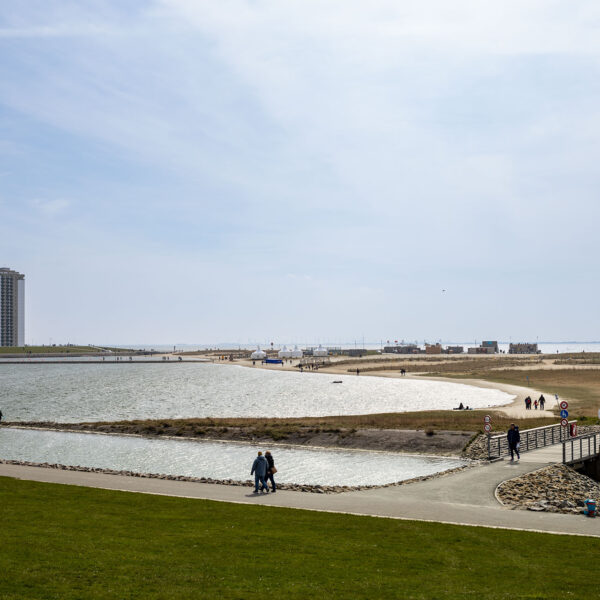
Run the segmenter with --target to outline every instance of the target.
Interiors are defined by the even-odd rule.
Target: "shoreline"
[[[482,408],[474,408],[473,411],[499,411],[510,417],[521,418],[541,417],[551,419],[558,419],[556,415],[549,410],[525,410],[524,405],[524,398],[530,396],[534,399],[543,393],[539,390],[529,387],[487,381],[482,379],[468,378],[459,378],[429,375],[425,372],[421,374],[408,374],[403,376],[399,372],[380,370],[382,371],[370,370],[360,377],[379,377],[396,379],[425,380],[467,385],[484,389],[499,390],[514,397],[508,403]],[[257,369],[263,369],[273,371],[299,372],[296,366],[290,365],[273,365],[269,364],[253,365],[251,360],[243,360],[229,365]],[[314,370],[305,370],[303,374],[321,374],[350,376],[353,374],[347,370],[342,370],[335,362],[330,365]],[[552,401],[548,400],[551,406]]]
[[[74,465],[67,465],[56,463],[42,463],[27,461],[0,459],[0,464],[21,466],[90,473],[99,473],[118,476],[126,476],[139,478],[189,482],[227,486],[246,487],[253,487],[255,483],[251,480],[216,479],[208,477],[197,477],[180,475],[147,473],[132,471]],[[277,489],[309,493],[330,494],[389,488],[435,479],[453,474],[480,466],[477,461],[471,460],[467,464],[431,474],[383,484],[349,486],[343,485],[283,483],[277,483]]]

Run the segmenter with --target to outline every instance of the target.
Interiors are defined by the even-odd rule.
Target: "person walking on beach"
[[[262,486],[262,490],[268,493],[269,489],[267,484],[265,480],[265,476],[267,471],[268,463],[260,450],[252,466],[251,475],[254,474],[255,476],[255,486],[254,493],[259,493],[259,484],[263,485]]]
[[[537,410],[538,408],[538,402],[537,398],[534,402],[534,409]]]
[[[510,427],[507,433],[507,439],[511,457],[511,462],[514,461],[514,453],[516,452],[518,461],[520,458],[519,448],[520,442],[520,434],[518,429],[513,422]]]
[[[274,480],[274,475],[277,471],[276,466],[275,468],[274,460],[270,451],[265,451],[265,457],[268,463],[266,477],[267,483],[270,479],[271,485],[271,492],[274,493],[276,492],[276,484]]]
[[[544,394],[542,394],[539,399],[539,402],[540,410],[545,410],[545,399],[543,395]]]

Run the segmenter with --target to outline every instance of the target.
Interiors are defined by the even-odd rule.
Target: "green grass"
[[[279,598],[294,599],[317,598],[472,598],[476,599],[555,598],[597,598],[597,584],[590,561],[600,553],[600,540],[585,538],[373,518],[125,493],[0,478],[1,549],[0,554],[0,599],[150,598]]]

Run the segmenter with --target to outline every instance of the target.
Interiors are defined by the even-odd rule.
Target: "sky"
[[[26,274],[26,343],[171,344],[350,342],[357,340],[599,340],[598,228],[600,221],[600,4],[593,1],[529,0],[481,1],[235,0],[26,1],[0,3],[0,264]]]

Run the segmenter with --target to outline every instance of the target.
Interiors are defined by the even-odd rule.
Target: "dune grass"
[[[590,575],[590,557],[600,553],[600,540],[596,539],[393,520],[137,494],[0,478],[0,513],[2,517],[2,550],[0,554],[0,597],[5,600],[28,599],[122,598],[133,599],[216,598],[231,599],[258,597],[271,598],[467,598],[490,599],[541,598],[591,598],[597,595],[597,582]]]
[[[562,368],[560,369],[514,370],[485,371],[466,373],[461,375],[447,374],[447,376],[475,378],[492,382],[510,384],[534,388],[543,392],[548,402],[546,408],[557,409],[553,394],[557,394],[562,398],[573,401],[569,407],[570,417],[576,418],[583,416],[596,419],[600,408],[600,369],[586,368]]]

